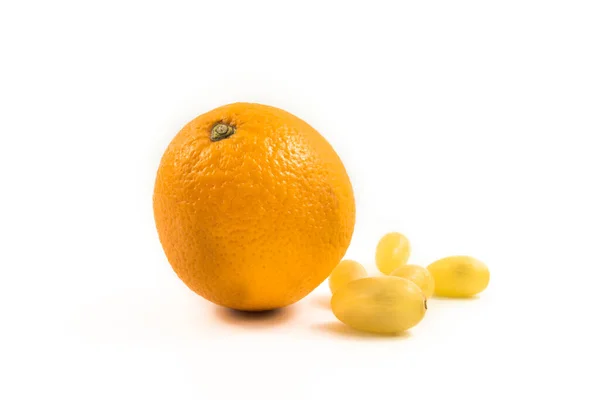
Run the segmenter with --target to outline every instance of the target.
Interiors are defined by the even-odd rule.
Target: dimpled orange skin
[[[215,109],[192,120],[174,138],[163,155],[157,174],[153,199],[155,221],[161,243],[171,266],[182,281],[192,290],[213,303],[235,309],[253,311],[281,308],[302,299],[324,281],[345,254],[353,233],[355,220],[355,205],[352,187],[343,164],[329,143],[314,129],[301,119],[280,109],[259,104],[235,103]],[[211,130],[219,122],[235,127],[235,134],[218,141],[210,141]]]

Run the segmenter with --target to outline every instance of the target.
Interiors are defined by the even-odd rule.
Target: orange
[[[153,199],[155,220],[160,241],[170,264],[181,280],[192,290],[213,303],[238,310],[267,310],[287,306],[303,298],[325,280],[344,255],[352,237],[355,220],[355,207],[352,187],[342,162],[330,144],[310,125],[294,115],[280,109],[260,104],[234,103],[217,108],[192,120],[174,138],[163,155],[157,174]]]

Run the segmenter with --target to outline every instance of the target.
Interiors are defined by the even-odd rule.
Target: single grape
[[[331,307],[334,314],[340,321],[357,330],[375,333],[389,334],[402,332],[418,324],[423,318],[427,308],[426,299],[422,291],[415,283],[403,278],[387,276],[361,278],[350,282],[333,294],[331,301]]]
[[[434,282],[433,278],[428,270],[420,266],[414,265],[404,265],[394,270],[390,275],[399,277],[407,279],[413,282],[419,286],[423,292],[426,298],[430,298],[433,294],[434,290]]]
[[[474,258],[466,256],[451,256],[436,261],[427,267],[433,278],[435,283],[435,288],[434,292],[436,296],[461,298],[473,296],[481,292],[488,286],[490,275],[488,267],[480,261]]]
[[[352,260],[343,260],[333,270],[329,278],[329,286],[332,293],[334,293],[349,282],[358,279],[363,278],[368,276],[367,272],[361,264]]]
[[[389,275],[394,270],[401,266],[406,264],[409,258],[411,250],[410,243],[404,235],[396,232],[385,234],[380,240],[376,249],[376,263],[379,270],[384,274]]]

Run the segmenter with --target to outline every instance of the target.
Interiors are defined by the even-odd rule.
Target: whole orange
[[[217,108],[192,120],[174,138],[163,155],[157,174],[153,199],[155,221],[161,243],[173,270],[189,288],[213,303],[239,310],[267,310],[287,306],[303,298],[325,280],[344,255],[352,237],[355,220],[355,207],[352,187],[342,162],[330,144],[310,125],[294,115],[280,109],[260,104],[235,103]]]

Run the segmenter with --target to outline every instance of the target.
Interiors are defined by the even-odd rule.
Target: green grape
[[[474,258],[466,256],[453,256],[438,260],[431,264],[427,267],[435,282],[435,290],[434,292],[436,296],[461,298],[473,296],[481,292],[488,286],[490,275],[488,267],[480,261]]]
[[[334,293],[349,282],[358,279],[366,277],[368,275],[364,267],[358,262],[351,260],[343,260],[333,270],[329,278],[329,286],[332,293]]]
[[[409,258],[411,250],[410,243],[404,235],[396,232],[385,234],[380,240],[376,249],[376,263],[379,270],[384,274],[389,275],[394,270],[401,266],[406,264]]]
[[[353,280],[333,294],[331,301],[331,307],[334,314],[340,321],[357,330],[375,333],[387,334],[398,333],[411,328],[419,323],[424,317],[427,307],[426,299],[422,291],[415,283],[403,278],[388,276],[380,276]]]
[[[413,282],[419,286],[423,292],[426,298],[430,298],[433,294],[435,285],[433,278],[428,270],[420,266],[414,265],[404,265],[394,270],[390,275],[399,277],[407,279]]]

